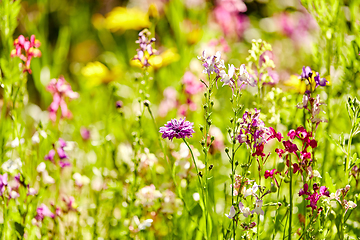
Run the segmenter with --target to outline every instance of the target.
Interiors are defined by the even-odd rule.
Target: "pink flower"
[[[79,97],[78,93],[72,91],[70,84],[65,80],[63,76],[60,76],[59,79],[52,79],[47,87],[47,89],[53,96],[53,101],[50,106],[49,109],[50,115],[50,119],[54,122],[56,121],[58,108],[61,108],[61,117],[71,118],[73,116],[68,108],[65,100],[68,98],[69,99],[75,99]]]
[[[14,44],[15,48],[11,52],[11,57],[15,57],[16,56],[20,58],[25,64],[26,65],[22,64],[23,68],[24,68],[23,72],[28,72],[30,75],[32,71],[30,68],[31,59],[34,57],[39,57],[41,56],[41,52],[38,48],[39,48],[41,44],[38,39],[37,41],[35,38],[35,34],[31,36],[30,41],[22,35],[21,35],[16,39],[14,40]]]
[[[277,174],[280,172],[274,172],[277,170],[275,169],[270,170],[272,171],[266,170],[264,175],[265,179],[270,178],[268,177],[272,178],[275,177],[273,176]]]
[[[45,218],[43,217],[49,217],[54,218],[55,216],[55,214],[50,211],[48,207],[44,204],[41,204],[40,207],[38,207],[36,211],[37,211],[37,216],[36,214],[35,218],[37,221],[41,221]]]
[[[184,75],[182,81],[185,87],[185,93],[189,95],[194,95],[204,90],[205,88],[205,86],[198,80],[196,76],[189,71],[186,71]]]

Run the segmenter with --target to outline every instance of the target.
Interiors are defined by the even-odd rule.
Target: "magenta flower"
[[[61,147],[57,148],[57,152],[60,159],[64,159],[68,158],[67,154],[66,153],[63,149],[64,148]]]
[[[2,196],[5,190],[5,188],[8,184],[8,174],[6,173],[2,175],[0,175],[0,196]]]
[[[45,218],[43,217],[49,217],[54,218],[55,216],[55,214],[50,211],[48,207],[44,204],[41,204],[40,207],[38,207],[36,211],[37,211],[37,216],[36,214],[35,218],[37,221],[41,221]]]
[[[310,193],[308,191],[308,185],[309,184],[305,183],[303,189],[300,189],[299,194],[299,196],[306,195],[310,195]]]
[[[178,139],[187,137],[190,138],[195,131],[193,129],[193,123],[189,122],[190,121],[185,121],[185,118],[181,119],[180,117],[180,120],[175,119],[171,119],[173,120],[167,122],[164,127],[160,127],[160,131],[158,132],[162,133],[162,137],[163,139],[167,138],[171,141],[174,137]]]
[[[294,153],[299,150],[298,149],[298,148],[296,144],[294,144],[288,140],[287,141],[283,141],[283,145],[284,145],[286,151],[290,153]]]
[[[26,38],[22,35],[20,35],[14,42],[15,50],[14,48],[11,52],[11,57],[15,57],[15,56],[19,57],[23,62],[24,60],[25,66],[23,63],[22,65],[24,69],[23,72],[28,72],[30,75],[32,72],[30,68],[31,60],[34,57],[41,57],[41,52],[38,48],[39,48],[41,44],[40,41],[35,39],[35,35],[32,35],[30,39]]]
[[[53,162],[54,162],[55,150],[53,149],[51,149],[48,154],[44,157],[45,160],[49,160]]]
[[[272,178],[275,177],[273,176],[277,174],[280,172],[274,172],[277,170],[275,169],[270,170],[272,171],[266,170],[264,175],[265,179],[270,178],[268,177]]]

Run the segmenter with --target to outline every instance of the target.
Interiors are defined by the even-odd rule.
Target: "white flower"
[[[240,67],[240,71],[238,80],[240,81],[239,85],[242,84],[240,85],[246,84],[251,86],[254,87],[256,86],[256,80],[255,82],[254,78],[250,77],[250,76],[246,69],[245,64],[242,64]]]
[[[255,207],[255,209],[251,212],[254,213],[254,212],[257,213],[259,215],[264,215],[264,211],[261,209],[263,204],[263,201],[261,200],[256,200]]]
[[[231,206],[230,211],[230,213],[228,214],[226,214],[224,215],[230,219],[233,219],[236,214],[236,212],[234,206]]]
[[[257,192],[259,185],[255,184],[257,183],[255,182],[252,188],[247,189],[245,192],[244,196],[246,199],[246,197],[251,195],[255,195],[256,191]]]
[[[42,177],[44,185],[45,184],[54,184],[55,182],[55,180],[50,176],[49,175],[47,171],[45,169],[42,173]]]
[[[221,81],[224,82],[223,86],[225,85],[229,85],[233,77],[235,72],[235,68],[233,64],[229,65],[229,67],[228,74],[226,74],[225,70],[221,70],[219,75],[220,75],[221,79],[222,77]]]
[[[18,147],[19,145],[24,143],[25,141],[23,138],[19,140],[20,139],[16,137],[10,144],[11,147],[14,148]]]
[[[11,173],[16,170],[20,170],[22,166],[22,163],[20,158],[15,158],[17,159],[11,160],[11,159],[7,161],[2,164],[2,169],[7,172]]]
[[[36,131],[32,137],[31,140],[32,138],[32,143],[35,144],[41,143],[40,142],[39,133]]]
[[[248,207],[244,207],[243,203],[241,201],[239,204],[239,208],[242,213],[243,213],[244,217],[245,217],[247,218],[251,213],[250,209]]]
[[[43,162],[41,162],[37,167],[37,172],[41,173],[41,172],[45,171],[46,167],[46,164]]]
[[[349,207],[349,208],[353,208],[357,207],[357,203],[356,205],[353,201],[348,201],[347,204]]]
[[[316,177],[322,178],[318,170],[313,170],[313,176]]]
[[[153,219],[147,219],[145,220],[141,223],[138,225],[139,230],[144,230],[149,227],[150,227],[153,221]]]

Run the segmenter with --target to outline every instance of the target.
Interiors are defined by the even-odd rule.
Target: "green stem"
[[[292,168],[291,157],[289,157],[289,163],[290,179],[290,186],[289,190],[290,204],[289,223],[288,234],[288,239],[291,240],[292,228],[292,218],[293,204],[292,187]]]

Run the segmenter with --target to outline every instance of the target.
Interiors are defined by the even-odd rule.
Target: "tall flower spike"
[[[149,39],[150,34],[151,34],[149,30],[147,29],[145,29],[141,31],[138,36],[138,40],[136,40],[136,43],[138,43],[140,47],[141,48],[137,49],[137,53],[134,57],[133,60],[137,60],[141,62],[142,67],[149,67],[150,65],[149,61],[149,57],[153,55],[156,51],[156,50],[152,48],[152,43],[156,41],[156,39],[154,38]]]
[[[195,131],[193,129],[193,123],[189,122],[190,121],[185,121],[185,118],[181,119],[180,117],[180,120],[175,119],[171,119],[173,120],[167,122],[164,127],[160,127],[160,131],[158,132],[162,133],[162,137],[163,139],[167,138],[171,141],[174,137],[178,139],[187,137],[190,138]]]

